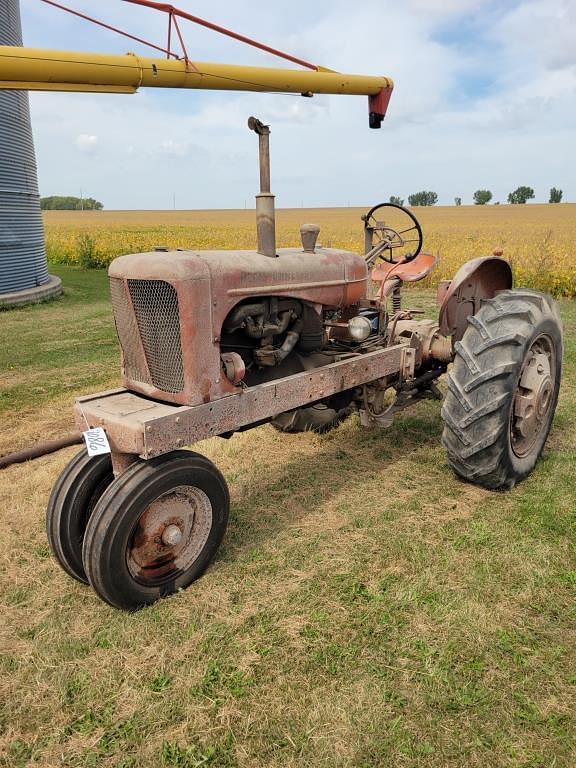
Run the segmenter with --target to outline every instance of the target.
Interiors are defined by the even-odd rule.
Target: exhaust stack
[[[260,192],[256,197],[256,212],[258,253],[271,257],[276,257],[275,209],[274,196],[270,191],[270,161],[269,140],[270,128],[254,117],[250,117],[248,121],[248,127],[259,135]]]

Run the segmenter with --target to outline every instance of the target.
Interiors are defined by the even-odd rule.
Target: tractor
[[[402,307],[402,284],[422,280],[435,267],[436,257],[424,251],[422,230],[412,210],[388,203],[373,206],[363,217],[364,255],[320,245],[317,225],[302,225],[300,247],[276,248],[274,197],[270,190],[269,126],[252,117],[248,127],[259,136],[260,192],[256,197],[257,249],[224,251],[164,250],[121,256],[109,268],[113,312],[122,358],[122,388],[78,398],[75,407],[76,424],[90,436],[103,435],[110,452],[83,449],[66,467],[54,486],[47,508],[47,533],[54,556],[69,576],[91,585],[104,602],[121,609],[133,611],[190,585],[209,566],[224,536],[229,512],[229,493],[224,477],[211,461],[186,447],[210,437],[230,438],[234,433],[269,423],[281,433],[331,430],[355,412],[364,428],[387,428],[398,412],[424,398],[442,398],[437,381],[446,374],[442,439],[449,465],[459,477],[488,489],[510,489],[534,469],[550,430],[558,398],[562,361],[562,331],[558,308],[550,295],[514,287],[510,265],[498,255],[476,258],[463,265],[452,279],[438,285],[438,322],[417,318],[418,312]]]

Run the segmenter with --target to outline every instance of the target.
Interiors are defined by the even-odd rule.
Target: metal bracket
[[[401,353],[401,358],[400,377],[401,381],[409,381],[414,378],[416,359],[416,349],[412,347],[404,347]]]

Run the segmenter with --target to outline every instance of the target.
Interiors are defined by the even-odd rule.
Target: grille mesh
[[[125,376],[131,380],[151,384],[149,377],[142,360],[141,350],[137,323],[124,288],[124,281],[119,278],[110,278],[110,285],[113,310],[116,328],[124,359]]]
[[[143,280],[129,279],[127,282],[135,313],[139,331],[153,385],[160,390],[172,393],[182,392],[184,386],[184,377],[182,357],[178,300],[175,288],[169,283],[159,280]]]

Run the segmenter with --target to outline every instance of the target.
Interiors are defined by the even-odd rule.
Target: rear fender
[[[513,283],[511,266],[501,258],[492,257],[480,257],[467,262],[461,267],[451,281],[442,283],[439,288],[439,325],[440,333],[446,336],[452,336],[455,342],[461,339],[467,326],[468,317],[475,314],[486,299],[493,298],[497,292],[511,288]]]

